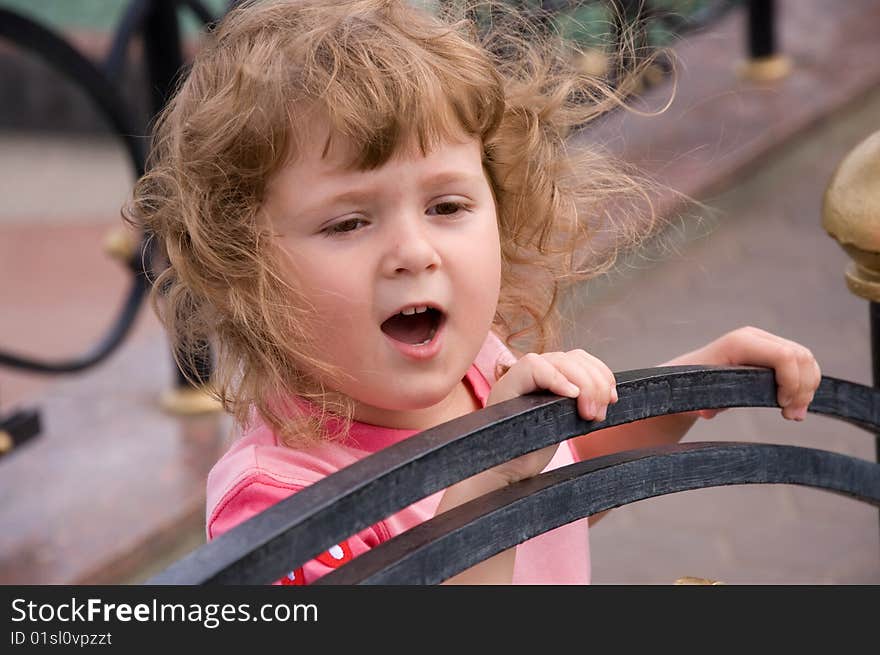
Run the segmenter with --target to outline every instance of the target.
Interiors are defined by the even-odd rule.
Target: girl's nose
[[[396,222],[395,226],[391,227],[391,233],[381,267],[385,276],[394,277],[406,273],[416,274],[425,271],[436,269],[441,263],[441,258],[434,244],[427,233],[428,227],[421,222],[425,219],[421,216],[419,220],[405,220]]]

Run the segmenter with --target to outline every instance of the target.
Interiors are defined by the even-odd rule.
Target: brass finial
[[[114,228],[105,236],[104,245],[105,252],[112,257],[124,263],[131,261],[136,255],[138,243],[130,232],[121,228]]]
[[[14,439],[12,437],[7,431],[0,429],[0,455],[5,454],[13,449],[15,445]]]
[[[724,582],[716,580],[690,576],[685,576],[675,580],[674,584],[677,585],[712,585],[710,586],[726,585]]]
[[[223,410],[223,405],[204,388],[197,388],[185,385],[176,387],[164,393],[160,399],[160,404],[163,410],[170,414],[184,416],[218,412]]]
[[[767,83],[776,81],[788,76],[792,68],[792,63],[790,57],[780,54],[775,54],[770,56],[754,58],[740,63],[737,68],[737,72],[741,78],[760,83]]]
[[[872,302],[880,302],[880,131],[872,134],[862,141],[845,156],[832,176],[823,198],[822,219],[823,228],[840,244],[853,260],[846,272],[847,285],[851,292]]]

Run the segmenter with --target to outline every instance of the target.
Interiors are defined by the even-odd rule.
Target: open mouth
[[[391,338],[410,345],[425,345],[430,343],[443,321],[445,316],[442,311],[431,307],[419,307],[405,310],[390,317],[381,324],[381,330]]]

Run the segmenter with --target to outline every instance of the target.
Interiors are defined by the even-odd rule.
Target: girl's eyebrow
[[[480,175],[455,170],[450,171],[443,171],[426,175],[420,181],[421,187],[431,187],[449,184],[475,182],[481,180]],[[351,189],[332,196],[321,201],[321,205],[353,203],[357,204],[368,200],[375,192],[369,187],[359,189]]]
[[[356,204],[366,201],[371,195],[369,190],[366,189],[362,190],[356,189],[343,192],[321,200],[319,204],[322,205],[337,204],[352,203]]]
[[[454,183],[478,181],[482,172],[478,175],[458,170],[438,172],[427,176],[421,180],[422,186],[437,186]]]

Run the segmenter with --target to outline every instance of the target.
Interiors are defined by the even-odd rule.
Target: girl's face
[[[501,256],[494,198],[482,165],[481,144],[476,140],[442,142],[425,157],[417,149],[401,152],[378,169],[363,171],[348,168],[351,155],[342,139],[334,137],[330,151],[322,158],[325,138],[312,138],[296,161],[284,168],[269,184],[265,206],[282,245],[290,256],[290,275],[314,307],[316,343],[320,356],[349,374],[344,380],[324,381],[330,388],[354,399],[356,420],[397,428],[425,429],[462,413],[461,402],[472,403],[461,380],[485,340],[494,318],[500,289]]]

